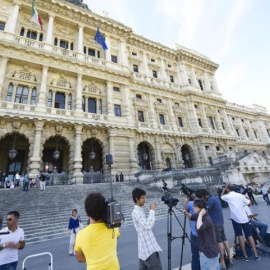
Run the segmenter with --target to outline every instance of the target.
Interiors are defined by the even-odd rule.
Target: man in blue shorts
[[[226,184],[222,191],[221,195],[221,199],[227,202],[230,208],[232,224],[234,229],[235,234],[238,238],[244,256],[243,259],[245,261],[249,261],[246,251],[242,231],[243,229],[245,236],[248,240],[252,248],[256,261],[262,260],[260,259],[262,258],[258,255],[255,244],[249,224],[249,220],[244,209],[245,205],[251,205],[251,200],[247,199],[241,194],[234,191],[234,187],[230,184]],[[227,191],[227,194],[224,192]]]

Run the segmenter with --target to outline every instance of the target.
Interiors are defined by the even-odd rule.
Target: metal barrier
[[[68,176],[67,173],[63,172],[61,173],[46,173],[46,178],[47,176],[46,183],[47,187],[48,185],[52,186],[50,185],[67,185],[68,180]]]
[[[45,253],[40,253],[28,256],[25,258],[22,264],[22,270],[26,270],[25,265],[25,261],[31,258],[37,257],[45,255],[49,255],[50,256],[50,260],[48,268],[48,270],[53,270],[53,257],[51,253],[49,252],[43,252]]]
[[[104,182],[103,181],[103,176],[101,172],[83,172],[83,184],[100,183]]]

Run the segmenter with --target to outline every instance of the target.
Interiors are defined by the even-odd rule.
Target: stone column
[[[201,103],[200,110],[201,108],[202,117],[202,121],[203,129],[209,130],[209,124],[208,119],[206,114],[204,105],[202,104]]]
[[[33,146],[33,151],[32,156],[30,159],[30,171],[29,175],[31,179],[33,179],[38,175],[40,174],[41,158],[41,150],[40,152],[41,146],[41,136],[44,124],[42,121],[36,121],[35,124],[35,130]]]
[[[195,133],[201,130],[201,126],[200,128],[198,121],[198,117],[191,98],[187,98],[186,106],[187,114],[186,113],[188,120],[187,118],[187,122],[189,125],[190,131],[194,133]]]
[[[180,63],[179,65],[180,75],[180,84],[183,85],[189,85],[187,74],[186,75],[186,70],[184,65]]]
[[[7,27],[6,31],[12,36],[8,36],[8,39],[12,39],[12,37],[15,33],[16,28],[17,24],[18,17],[19,15],[20,3],[16,1],[14,1],[14,5],[15,4],[8,21]]]
[[[234,135],[234,128],[230,121],[229,120],[227,115],[225,109],[222,109],[221,111],[224,121],[225,130],[226,130],[229,135]]]
[[[108,48],[108,50],[105,50],[105,58],[106,60],[111,62],[111,57],[110,44],[110,40],[109,36],[106,36],[105,38],[105,42]]]
[[[48,68],[47,66],[43,66],[41,82],[39,93],[37,105],[38,110],[43,111],[45,112],[46,108],[46,98],[47,86],[48,72]],[[53,108],[54,104],[54,102],[52,105]]]
[[[114,109],[113,105],[114,107],[113,100],[113,83],[109,81],[107,81],[107,112],[108,116],[113,116],[114,114]]]
[[[199,88],[198,82],[196,76],[194,68],[192,66],[191,71],[191,83],[194,87]]]
[[[122,86],[121,88],[123,92],[124,103],[123,110],[125,111],[125,115],[127,119],[128,124],[132,124],[131,108],[130,99],[130,95],[129,90],[127,86]]]
[[[83,36],[83,31],[84,27],[81,25],[79,25],[78,28],[78,32],[77,47],[77,51],[81,53],[83,53],[83,41],[84,43]]]
[[[147,95],[149,110],[149,121],[152,127],[153,128],[157,128],[156,113],[154,107],[154,101],[155,103],[153,96],[150,94]]]
[[[55,104],[55,100],[56,92],[54,89],[52,92],[52,108],[54,108]]]
[[[161,75],[161,79],[167,82],[168,80],[168,76],[166,72],[165,67],[164,60],[162,59],[160,60],[161,64],[161,73],[160,71]]]
[[[155,138],[155,142],[156,156],[156,169],[155,167],[156,171],[158,169],[162,169],[162,160],[161,155],[160,144],[160,140],[157,138]]]
[[[69,94],[67,93],[65,93],[65,110],[68,110],[68,100]]]
[[[223,133],[225,133],[222,131],[224,131],[222,126],[220,117],[217,107],[215,111],[216,111],[216,119],[217,119],[216,123],[217,129]]]
[[[144,75],[146,76],[146,80],[149,82],[152,80],[148,77],[150,76],[149,73],[150,75],[149,71],[147,57],[146,55],[143,51],[142,54],[142,61],[143,65],[142,63],[143,71]]]
[[[12,84],[14,85],[13,92],[12,93],[11,102],[15,102],[15,98],[18,86],[18,84],[16,83]]]
[[[82,155],[81,157],[82,143],[81,139],[82,133],[82,125],[76,125],[75,128],[74,148],[74,156],[73,177],[76,178],[76,183],[79,184],[83,184],[82,164]]]
[[[0,96],[1,100],[3,99],[2,94],[3,87],[6,71],[7,65],[9,58],[6,57],[2,57],[0,67]]]
[[[209,92],[211,91],[211,89],[209,79],[207,74],[205,71],[204,76],[204,82],[205,90]]]
[[[45,47],[44,47],[45,49],[50,51],[52,50],[53,42],[53,30],[54,20],[55,16],[53,14],[49,14],[49,20],[47,30],[45,43]]]
[[[29,90],[27,104],[30,105],[31,105],[31,100],[33,87],[31,86],[30,85]]]
[[[138,168],[138,162],[135,158],[134,153],[134,139],[133,137],[129,137],[129,150],[130,164],[130,168],[131,172],[134,171],[136,171]]]
[[[167,100],[169,114],[169,118],[170,124],[172,126],[173,130],[177,131],[178,130],[176,122],[176,118],[173,111],[173,105],[170,99],[168,97]]]
[[[119,45],[119,59],[120,57],[119,61],[120,59],[119,63],[125,66],[129,66],[128,65],[127,53],[126,44],[125,40],[121,39]]]
[[[79,74],[78,72],[77,76],[76,93],[76,97],[75,108],[76,112],[82,112],[82,74]],[[84,102],[88,103],[87,100]]]

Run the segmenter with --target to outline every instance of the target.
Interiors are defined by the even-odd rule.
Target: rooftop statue
[[[88,7],[87,4],[84,4],[83,1],[84,0],[64,0],[66,1],[73,4],[88,10],[90,9]]]

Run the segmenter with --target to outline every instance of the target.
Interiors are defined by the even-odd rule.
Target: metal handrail
[[[51,253],[49,252],[43,252],[45,253],[40,253],[28,256],[25,258],[22,264],[22,270],[26,270],[25,265],[25,261],[30,258],[41,256],[45,255],[49,255],[51,259],[51,263],[50,261],[49,266],[52,267],[48,269],[53,270],[53,257]]]

